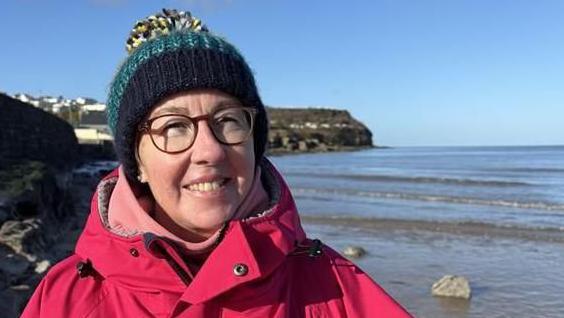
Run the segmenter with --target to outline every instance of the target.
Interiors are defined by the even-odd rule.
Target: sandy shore
[[[389,220],[359,221],[349,220],[345,222],[317,217],[301,216],[309,237],[316,237],[338,250],[342,250],[348,245],[360,245],[369,252],[366,256],[355,261],[413,314],[417,317],[442,318],[485,317],[561,317],[564,312],[564,276],[561,268],[564,263],[564,240],[560,231],[536,231],[532,229],[516,229],[469,223],[458,224],[452,223],[441,224],[422,221]],[[432,283],[446,274],[462,275],[469,278],[474,295],[470,301],[445,299],[431,296],[430,291]]]

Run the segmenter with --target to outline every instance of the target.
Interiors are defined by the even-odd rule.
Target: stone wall
[[[31,105],[22,102],[0,93],[0,169],[14,162],[18,162],[22,160],[29,160],[40,161],[59,168],[64,168],[74,165],[79,157],[77,140],[72,127],[63,120]]]

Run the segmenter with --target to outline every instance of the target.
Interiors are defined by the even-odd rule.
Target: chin
[[[212,232],[218,229],[232,216],[224,213],[218,213],[210,212],[209,209],[201,208],[203,209],[198,209],[203,212],[204,215],[195,216],[186,222],[191,225],[192,228],[196,230],[196,232]]]

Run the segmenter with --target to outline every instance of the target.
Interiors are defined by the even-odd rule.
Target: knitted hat
[[[114,137],[116,154],[130,180],[136,180],[138,169],[135,151],[139,124],[156,104],[167,96],[183,91],[200,88],[218,89],[237,98],[244,106],[251,106],[257,108],[256,122],[253,133],[256,162],[259,163],[265,151],[268,131],[268,124],[264,106],[257,91],[252,71],[238,50],[224,39],[209,32],[206,27],[189,13],[163,9],[163,12],[136,23],[127,42],[128,56],[118,70],[111,84],[107,105],[107,121]]]

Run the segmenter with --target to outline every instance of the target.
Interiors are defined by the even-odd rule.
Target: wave
[[[346,189],[323,189],[301,188],[294,188],[293,193],[297,196],[302,196],[306,194],[324,194],[339,195],[356,196],[374,198],[393,199],[417,201],[433,202],[457,204],[489,206],[513,208],[526,209],[533,209],[553,211],[564,211],[564,204],[557,204],[545,202],[529,202],[515,201],[496,199],[486,199],[470,197],[447,196],[441,195],[420,194],[416,193],[363,191]]]
[[[326,174],[312,173],[288,172],[286,176],[313,177],[317,178],[338,179],[343,179],[361,181],[375,181],[415,183],[454,184],[459,185],[485,186],[500,187],[532,186],[532,184],[524,182],[507,181],[497,180],[457,179],[459,178],[429,177],[418,177],[387,175],[365,175],[343,174]]]
[[[564,173],[564,168],[545,168],[535,167],[517,167],[513,168],[493,168],[489,170],[496,171],[506,172],[525,173]]]
[[[554,242],[564,242],[564,227],[550,227],[530,226],[515,224],[510,225],[489,223],[474,221],[441,221],[429,220],[381,218],[356,216],[334,215],[314,215],[303,213],[300,216],[303,222],[327,224],[341,226],[350,226],[372,230],[385,231],[394,231],[398,230],[413,231],[421,230],[431,232],[448,233],[460,235],[465,234],[493,237],[512,237],[526,239],[551,241]]]

